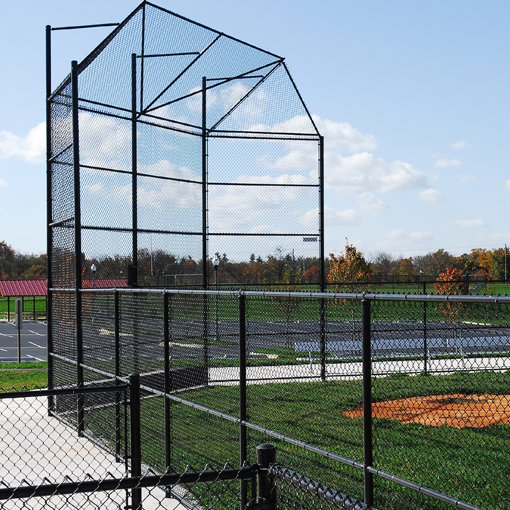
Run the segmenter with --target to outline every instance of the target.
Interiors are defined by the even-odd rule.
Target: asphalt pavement
[[[21,331],[21,355],[22,361],[47,361],[47,324],[43,322],[24,321]],[[12,322],[0,321],[0,362],[17,361],[18,357],[17,336],[17,330],[16,325]]]

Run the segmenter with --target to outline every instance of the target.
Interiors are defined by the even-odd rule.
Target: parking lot
[[[21,331],[21,355],[22,361],[47,361],[47,325],[43,322],[38,322],[24,321]],[[0,362],[13,361],[17,361],[18,357],[17,346],[17,330],[16,325],[12,322],[0,321]]]

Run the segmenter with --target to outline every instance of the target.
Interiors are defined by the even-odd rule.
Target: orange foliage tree
[[[329,265],[328,281],[332,284],[335,291],[339,292],[346,291],[354,292],[367,289],[366,284],[369,282],[372,275],[372,269],[366,261],[362,252],[358,251],[355,246],[347,242],[345,248],[345,252],[337,257],[333,254],[330,254],[331,259]]]
[[[469,293],[469,285],[464,280],[462,271],[456,268],[447,268],[446,271],[441,273],[434,284],[435,289],[438,294],[445,295],[461,295]],[[446,318],[451,319],[455,325],[455,323],[461,311],[462,303],[447,302],[445,303],[440,303],[437,308]]]

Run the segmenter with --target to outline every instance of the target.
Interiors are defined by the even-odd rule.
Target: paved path
[[[55,418],[47,416],[47,397],[33,397],[22,399],[0,399],[0,482],[0,487],[7,486],[33,485],[90,479],[88,475],[95,479],[124,477],[124,464],[116,462],[113,456],[108,454],[85,438],[79,438],[74,430],[64,425]],[[77,494],[70,496],[57,496],[0,502],[1,510],[22,509],[55,509],[74,508],[83,510],[118,509],[125,507],[125,490],[104,493]],[[174,510],[182,507],[175,499],[165,499],[163,490],[153,487],[151,493],[143,489],[142,498],[144,510]]]
[[[304,382],[308,379],[320,380],[320,364],[313,358],[311,364],[272,366],[247,367],[247,384],[253,384]],[[506,370],[510,369],[510,357],[493,358],[489,357],[484,358],[449,359],[429,359],[427,368],[429,373],[453,373],[457,371],[465,371]],[[424,360],[403,360],[401,361],[389,361],[373,362],[372,367],[373,376],[385,376],[396,373],[404,373],[410,375],[417,375],[424,371]],[[352,363],[331,363],[326,365],[327,380],[362,379],[362,363],[357,361]],[[225,368],[211,368],[209,371],[210,383],[220,385],[239,385],[239,367],[227,367]]]

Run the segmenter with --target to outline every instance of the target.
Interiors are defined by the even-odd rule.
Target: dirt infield
[[[410,423],[418,423],[430,426],[439,426],[446,425],[458,428],[470,427],[481,428],[496,424],[505,424],[510,423],[510,395],[470,394],[453,394],[449,395],[440,395],[416,397],[375,403],[372,404],[373,417],[393,419],[405,424]],[[357,418],[363,416],[363,409],[360,405],[357,409],[343,412],[349,418]]]

